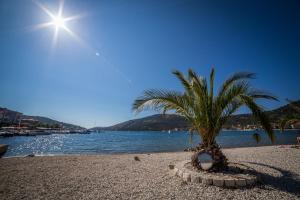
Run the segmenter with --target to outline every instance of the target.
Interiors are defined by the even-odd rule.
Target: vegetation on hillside
[[[294,113],[290,113],[281,120],[280,125],[281,130],[283,131],[287,125],[292,125],[298,122],[300,122],[300,105],[299,101],[297,102],[293,102],[289,100],[287,101],[291,104],[288,105],[295,111]]]

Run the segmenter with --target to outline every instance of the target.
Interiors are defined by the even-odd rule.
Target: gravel
[[[230,162],[237,162],[245,164],[256,169],[261,175],[262,179],[262,183],[253,187],[238,189],[227,189],[214,186],[207,186],[197,183],[186,183],[179,178],[171,175],[169,167],[179,161],[186,160],[191,156],[191,152],[167,153],[140,154],[106,155],[56,156],[13,158],[6,158],[0,159],[0,199],[86,199],[211,199],[215,200],[220,199],[269,199],[274,200],[278,199],[282,200],[287,199],[300,199],[300,150],[287,146],[283,147],[277,146],[269,146],[267,147],[225,149],[224,153],[228,157]],[[139,156],[140,162],[135,161],[135,156]]]

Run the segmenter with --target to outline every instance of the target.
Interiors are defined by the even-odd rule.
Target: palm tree
[[[294,102],[290,100],[287,99],[287,100],[290,104],[288,105],[293,108],[294,111],[295,109],[296,114],[293,114],[288,116],[281,120],[280,125],[281,132],[282,131],[284,131],[286,125],[289,124],[293,124],[300,121],[300,107],[299,103],[297,106],[296,102]]]
[[[234,74],[224,82],[216,94],[214,90],[214,83],[215,71],[213,68],[211,71],[208,84],[206,78],[198,76],[192,69],[189,69],[187,77],[177,70],[172,72],[180,81],[184,88],[184,92],[165,90],[161,90],[153,89],[144,91],[143,95],[135,100],[132,107],[133,111],[138,113],[143,110],[152,109],[165,112],[173,110],[179,115],[183,116],[186,120],[190,122],[191,128],[190,130],[198,133],[202,140],[202,144],[197,147],[199,151],[192,156],[192,164],[197,168],[201,169],[197,159],[199,152],[209,152],[214,160],[213,169],[218,170],[227,166],[227,160],[216,143],[216,138],[223,126],[231,115],[237,111],[243,105],[247,106],[252,112],[255,118],[261,125],[268,135],[272,142],[275,140],[272,128],[267,117],[264,112],[263,108],[254,101],[257,99],[263,99],[278,100],[273,96],[260,90],[257,90],[251,87],[248,80],[255,78],[255,74],[244,72]]]

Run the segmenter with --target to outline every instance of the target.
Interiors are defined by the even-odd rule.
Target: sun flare
[[[55,17],[54,17],[52,21],[53,25],[57,26],[55,27],[58,28],[64,28],[65,26],[65,19],[63,17],[59,16]]]
[[[78,41],[80,41],[80,38],[68,27],[66,23],[70,21],[72,21],[78,19],[82,17],[81,15],[77,15],[65,17],[63,17],[64,4],[64,0],[61,0],[59,6],[59,7],[57,12],[53,12],[51,11],[38,1],[34,1],[41,9],[43,11],[50,17],[50,21],[45,23],[39,24],[34,27],[34,29],[37,29],[49,27],[53,26],[55,28],[52,43],[52,47],[55,47],[57,41],[58,35],[60,31],[59,30],[61,29],[68,33],[69,35]]]

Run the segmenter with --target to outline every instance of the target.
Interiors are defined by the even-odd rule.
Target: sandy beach
[[[15,158],[6,158],[0,159],[0,195],[1,199],[215,199],[300,199],[300,150],[288,146],[284,147],[276,146],[262,147],[226,149],[223,151],[228,157],[231,162],[238,162],[246,164],[254,168],[261,173],[263,179],[263,183],[250,188],[236,189],[226,189],[213,186],[205,186],[201,184],[191,183],[186,183],[177,177],[170,176],[168,165],[181,161],[190,157],[191,153],[187,152],[171,153],[136,154],[111,155],[53,156],[37,157]],[[135,161],[133,156],[138,156],[141,161]]]

